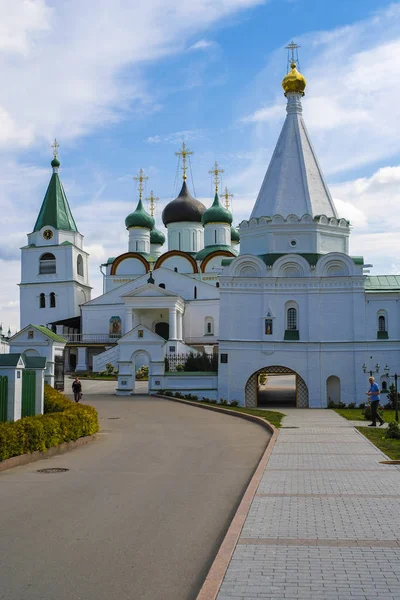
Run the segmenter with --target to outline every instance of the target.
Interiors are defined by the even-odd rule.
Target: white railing
[[[116,334],[91,334],[60,334],[70,343],[80,343],[78,344],[87,343],[101,343],[103,344],[116,343],[121,336]]]

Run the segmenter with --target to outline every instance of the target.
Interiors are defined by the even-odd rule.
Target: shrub
[[[340,402],[335,402],[331,400],[330,400],[327,407],[332,409],[336,408],[340,408],[341,409],[346,408],[346,404],[344,402],[338,401]]]
[[[180,364],[177,364],[176,367],[176,371],[178,372],[182,372],[186,369],[184,369],[184,365]]]
[[[141,366],[136,372],[136,379],[139,380],[148,379],[149,371],[149,367],[147,366]]]
[[[207,403],[211,402],[210,401],[210,399],[206,397],[203,397],[201,401]]]
[[[165,356],[164,361],[165,372],[169,372],[170,368],[169,361],[167,357],[166,358]]]
[[[223,406],[227,406],[228,405],[228,401],[222,398],[220,398],[220,400],[219,404]]]
[[[182,393],[178,392],[177,392],[174,394],[175,398],[182,399],[184,399],[184,395]]]
[[[388,403],[385,406],[386,409],[394,410],[395,408],[396,393],[395,386],[394,384],[391,384],[388,391],[387,396]],[[398,392],[397,396],[398,402],[399,407],[400,405],[400,395]]]
[[[195,354],[192,352],[187,355],[187,357],[183,366],[183,370],[186,372],[191,371],[218,371],[218,356],[213,354],[214,355],[209,355],[204,352],[203,354]]]
[[[111,363],[107,363],[106,366],[106,372],[108,375],[112,375],[114,372],[114,367]]]
[[[198,397],[189,393],[190,394],[185,394],[184,397],[186,400],[194,401],[198,401]]]
[[[16,456],[37,451],[45,451],[51,447],[95,433],[99,430],[98,417],[97,412],[94,407],[78,404],[70,400],[65,396],[48,385],[45,385],[44,405],[46,414],[26,417],[15,422],[0,423],[0,461]]]
[[[356,403],[354,402],[350,403],[349,403],[347,407],[347,408],[352,409],[356,408]]]
[[[400,428],[398,423],[394,421],[389,423],[388,428],[387,428],[385,433],[385,437],[391,439],[395,439],[400,440]]]
[[[174,393],[170,390],[165,390],[163,394],[164,395],[168,397],[174,397]]]
[[[217,400],[210,399],[209,402],[211,404],[217,404]]]
[[[231,401],[229,405],[233,407],[235,407],[239,405],[239,402],[235,400]]]

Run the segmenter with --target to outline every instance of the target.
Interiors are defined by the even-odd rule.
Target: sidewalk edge
[[[257,423],[269,431],[272,435],[243,496],[222,543],[204,581],[196,600],[216,600],[218,594],[243,527],[258,487],[270,457],[279,432],[275,427],[263,418],[253,415],[237,412],[211,405],[158,395],[160,397],[176,402],[180,402],[192,406],[196,406],[200,408],[222,412],[229,415],[249,420]]]

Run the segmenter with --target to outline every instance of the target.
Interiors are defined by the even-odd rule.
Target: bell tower
[[[80,305],[90,300],[91,294],[88,273],[88,253],[83,250],[83,236],[79,233],[68,202],[59,174],[58,143],[54,140],[53,148],[52,175],[32,233],[27,234],[28,242],[21,250],[20,317],[20,328],[30,324],[43,325],[59,320],[80,316]]]

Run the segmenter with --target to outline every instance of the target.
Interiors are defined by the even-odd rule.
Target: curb
[[[0,462],[0,472],[19,466],[21,466],[57,455],[62,454],[95,440],[98,436],[94,435],[86,436],[73,441],[63,443],[57,446],[49,448],[46,452],[36,451],[30,454],[25,454],[13,457]]]
[[[156,396],[176,402],[178,402],[208,410],[212,410],[233,416],[246,419],[257,423],[269,431],[272,435],[252,477],[249,483],[217,554],[210,568],[198,595],[195,600],[216,600],[219,590],[221,586],[247,516],[275,443],[278,436],[279,430],[267,421],[258,416],[237,412],[211,405],[158,395]]]

